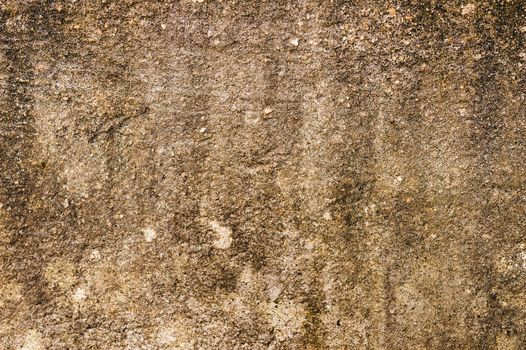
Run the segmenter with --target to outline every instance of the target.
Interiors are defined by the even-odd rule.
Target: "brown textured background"
[[[525,111],[526,15],[525,1],[294,1],[0,0],[0,349],[457,349],[525,350],[526,346],[526,123]]]

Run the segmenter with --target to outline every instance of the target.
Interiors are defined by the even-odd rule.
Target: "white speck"
[[[142,230],[144,237],[147,242],[151,242],[157,237],[157,233],[151,228],[149,227]]]
[[[202,128],[198,131],[201,133],[202,133],[206,132],[207,128],[205,127]]]
[[[294,38],[290,40],[290,43],[294,46],[298,46],[299,44],[299,38]]]
[[[331,215],[330,211],[326,211],[323,215],[323,219],[328,220],[332,220],[332,213]]]
[[[98,260],[102,257],[101,256],[100,252],[96,249],[95,249],[91,252],[90,257],[91,259]]]
[[[66,208],[70,207],[69,206],[69,200],[66,198],[63,203],[63,207]]]
[[[396,177],[398,178],[396,178],[398,182],[402,182],[403,181],[403,177],[400,175],[398,176]]]
[[[232,235],[232,231],[230,228],[222,226],[217,221],[213,221],[209,223],[209,225],[216,235],[216,237],[213,242],[213,246],[218,249],[228,249],[231,245],[233,240],[231,236]]]
[[[468,15],[472,13],[475,9],[475,5],[473,4],[468,4],[462,7],[462,15]]]
[[[525,269],[526,269],[526,252],[521,252],[520,255],[520,257],[522,261],[522,268]]]
[[[278,287],[280,286],[272,285],[268,290],[268,295],[271,302],[274,302],[278,298],[282,291],[282,288]]]
[[[166,24],[161,24],[161,27],[163,30],[166,29],[167,25],[166,27]]]
[[[73,299],[77,301],[83,301],[85,298],[86,300],[87,294],[86,289],[82,287],[78,287],[75,291],[73,295]]]
[[[266,107],[263,111],[264,114],[267,115],[273,112],[273,111],[270,107]]]

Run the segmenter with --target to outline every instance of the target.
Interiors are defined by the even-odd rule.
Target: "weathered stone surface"
[[[526,349],[526,228],[525,3],[521,1],[294,1],[0,0],[0,349]]]

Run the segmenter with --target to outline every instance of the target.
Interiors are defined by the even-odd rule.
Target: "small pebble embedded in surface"
[[[157,234],[155,230],[150,227],[143,229],[143,231],[144,239],[148,242],[152,242],[157,236]]]
[[[78,287],[74,292],[73,296],[74,300],[79,301],[83,301],[85,298],[86,300],[87,294],[86,289],[83,287]]]
[[[472,14],[475,10],[475,5],[470,3],[462,7],[462,15],[467,15]]]

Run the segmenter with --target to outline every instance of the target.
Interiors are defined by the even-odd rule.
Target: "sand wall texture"
[[[222,0],[0,0],[0,349],[306,349],[479,349],[526,350],[526,1],[482,1]]]

